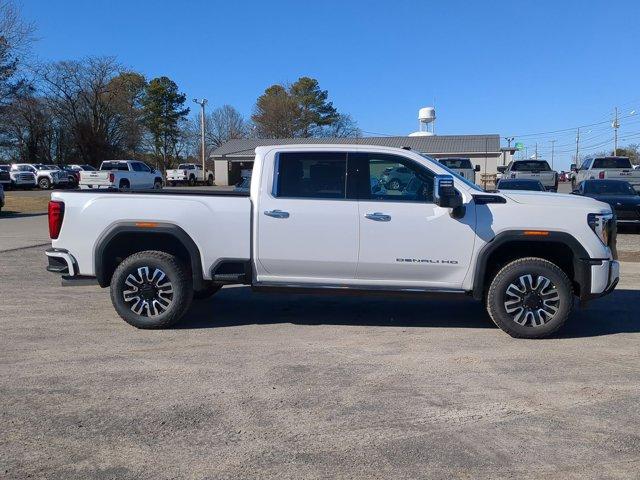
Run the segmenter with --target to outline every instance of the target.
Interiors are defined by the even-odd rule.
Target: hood
[[[525,204],[533,204],[542,207],[561,207],[578,208],[590,210],[594,213],[605,213],[611,210],[608,204],[591,198],[570,194],[549,193],[545,192],[525,191],[500,191],[504,196],[518,203]]]

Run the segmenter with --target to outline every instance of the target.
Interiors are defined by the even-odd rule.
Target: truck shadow
[[[185,329],[218,328],[257,324],[341,325],[443,328],[496,328],[479,302],[467,297],[457,300],[427,299],[418,297],[348,296],[260,293],[251,291],[249,287],[224,288],[210,299],[193,303],[189,312],[177,327]],[[574,338],[640,332],[640,317],[637,310],[640,305],[640,290],[617,290],[609,296],[592,302],[583,309],[577,305],[573,315],[559,334],[558,338]]]

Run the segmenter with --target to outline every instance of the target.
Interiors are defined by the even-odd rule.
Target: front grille
[[[640,211],[637,207],[636,209],[616,209],[616,217],[620,220],[640,220]]]

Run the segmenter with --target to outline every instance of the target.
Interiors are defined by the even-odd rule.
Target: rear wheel
[[[154,184],[154,189],[158,190],[163,188],[163,184],[161,179],[155,179]]]
[[[119,190],[126,190],[130,189],[130,184],[128,180],[124,179],[119,182]]]
[[[399,180],[397,179],[393,179],[389,182],[388,187],[391,190],[398,190],[401,188],[401,184]]]
[[[488,313],[496,325],[511,336],[517,338],[541,338],[554,334],[565,322],[573,309],[573,295],[571,282],[565,273],[553,263],[540,258],[529,257],[513,261],[501,269],[491,283],[486,300]]]
[[[112,278],[110,287],[112,303],[118,314],[128,323],[136,327],[145,329],[166,328],[178,322],[189,308],[193,297],[192,282],[187,270],[180,260],[174,256],[160,251],[143,251],[127,257],[117,268]]]
[[[214,178],[213,175],[209,175],[206,182],[208,186],[213,186],[214,182]]]
[[[194,186],[196,184],[195,175],[194,177],[193,175],[189,177],[188,184],[190,186]]]

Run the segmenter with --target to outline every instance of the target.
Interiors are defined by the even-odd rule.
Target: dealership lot
[[[281,478],[417,478],[429,472],[429,478],[564,477],[630,478],[638,473],[640,453],[640,372],[637,367],[640,360],[640,263],[623,262],[621,284],[613,294],[577,310],[559,337],[541,341],[513,340],[492,325],[480,305],[472,301],[423,300],[419,298],[351,297],[253,294],[245,287],[226,288],[211,299],[195,304],[180,328],[162,331],[142,331],[131,328],[115,315],[107,291],[94,287],[62,288],[56,276],[45,271],[44,246],[28,247],[46,242],[46,216],[11,216],[0,220],[0,318],[3,334],[0,340],[2,425],[0,468],[6,478],[233,478],[277,476]],[[621,235],[620,245],[637,253],[637,235]]]

